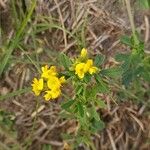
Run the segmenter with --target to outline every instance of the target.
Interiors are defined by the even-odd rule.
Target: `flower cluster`
[[[36,96],[41,95],[39,94],[44,93],[44,97],[46,101],[50,100],[51,99],[55,99],[60,96],[61,92],[61,88],[62,84],[66,81],[64,76],[63,76],[59,78],[58,75],[57,71],[56,70],[56,66],[51,66],[50,69],[47,65],[41,68],[42,71],[41,76],[39,80],[36,78],[33,79],[32,87],[32,91],[34,92]]]
[[[93,65],[93,61],[92,59],[88,59],[88,56],[87,51],[84,47],[81,51],[80,57],[78,58],[77,59],[74,65],[75,74],[77,74],[77,75],[80,79],[84,78],[85,74],[88,73],[92,75],[93,74],[97,72],[98,70],[98,68],[97,67]]]
[[[34,78],[33,81],[32,86],[32,90],[35,94],[37,96],[41,94],[43,95],[46,101],[51,100],[49,99],[54,99],[58,98],[61,94],[61,90],[62,84],[66,81],[64,76],[60,77],[59,76],[56,69],[56,66],[51,66],[50,69],[47,65],[41,68],[41,74],[40,79]],[[88,58],[87,50],[84,47],[81,51],[80,56],[76,58],[70,69],[70,71],[73,71],[75,75],[76,75],[81,79],[83,79],[85,75],[89,73],[91,75],[99,71],[99,69],[95,66],[94,65],[93,60]]]

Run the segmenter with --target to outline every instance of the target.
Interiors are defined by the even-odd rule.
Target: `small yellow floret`
[[[51,78],[50,76],[47,82],[47,85],[49,89],[53,90],[54,89],[59,89],[61,85],[60,80],[59,81],[58,77],[55,76],[51,76]]]
[[[82,58],[86,58],[87,56],[87,51],[84,47],[81,51],[80,57],[81,56]]]
[[[85,72],[88,72],[89,70],[93,65],[93,60],[92,59],[88,59],[85,65],[85,69],[84,67]]]
[[[56,66],[52,66],[51,65],[50,70],[47,65],[41,68],[42,70],[42,72],[41,77],[44,78],[48,79],[48,78],[52,76],[56,76],[57,75]]]
[[[46,94],[44,96],[45,100],[47,101],[51,99],[55,99],[59,97],[61,93],[61,90],[59,89],[55,89],[57,90],[50,90],[46,91]]]
[[[91,75],[97,72],[98,70],[98,68],[94,66],[93,65],[93,60],[92,59],[88,59],[86,63],[80,63],[76,65],[75,70],[75,74],[77,74],[80,79],[84,78],[85,73],[89,72]]]
[[[84,78],[85,70],[84,71],[85,65],[85,63],[80,63],[76,65],[75,70],[75,74],[77,74],[80,79]]]
[[[43,79],[39,79],[39,80],[36,78],[33,79],[32,90],[35,94],[37,96],[40,94],[43,89]]]
[[[90,68],[89,71],[89,72],[91,75],[97,72],[98,70],[98,68],[94,66]]]

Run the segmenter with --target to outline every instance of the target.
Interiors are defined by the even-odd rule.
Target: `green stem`
[[[138,45],[139,43],[138,39],[136,35],[136,33],[134,21],[131,9],[130,0],[125,0],[125,2],[128,14],[129,19],[131,26],[132,31],[135,44]]]

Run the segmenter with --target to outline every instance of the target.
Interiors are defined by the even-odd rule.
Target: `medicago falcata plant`
[[[97,55],[94,60],[89,58],[87,50],[83,47],[79,56],[75,58],[71,59],[65,54],[60,54],[60,66],[63,66],[64,70],[59,74],[56,70],[56,66],[50,66],[50,69],[47,65],[42,67],[40,77],[39,79],[33,78],[32,89],[36,96],[42,95],[46,101],[55,99],[62,95],[65,99],[61,106],[63,110],[61,115],[67,119],[74,119],[77,123],[77,131],[72,135],[75,140],[76,145],[81,144],[79,143],[84,143],[94,149],[94,147],[91,141],[91,135],[99,130],[104,129],[104,124],[100,117],[99,113],[97,110],[101,108],[105,108],[105,103],[98,95],[98,93],[104,93],[109,91],[107,83],[103,79],[101,75],[101,71],[100,64],[104,61],[104,57],[101,55]],[[74,93],[71,97],[61,92],[61,88],[65,88],[64,83],[68,84],[70,83],[73,88],[73,93]]]

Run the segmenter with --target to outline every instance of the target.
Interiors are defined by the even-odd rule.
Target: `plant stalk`
[[[134,41],[136,45],[139,44],[138,38],[137,38],[135,26],[133,17],[131,9],[130,0],[125,0],[125,2],[127,10],[130,23],[131,27],[134,40]]]

